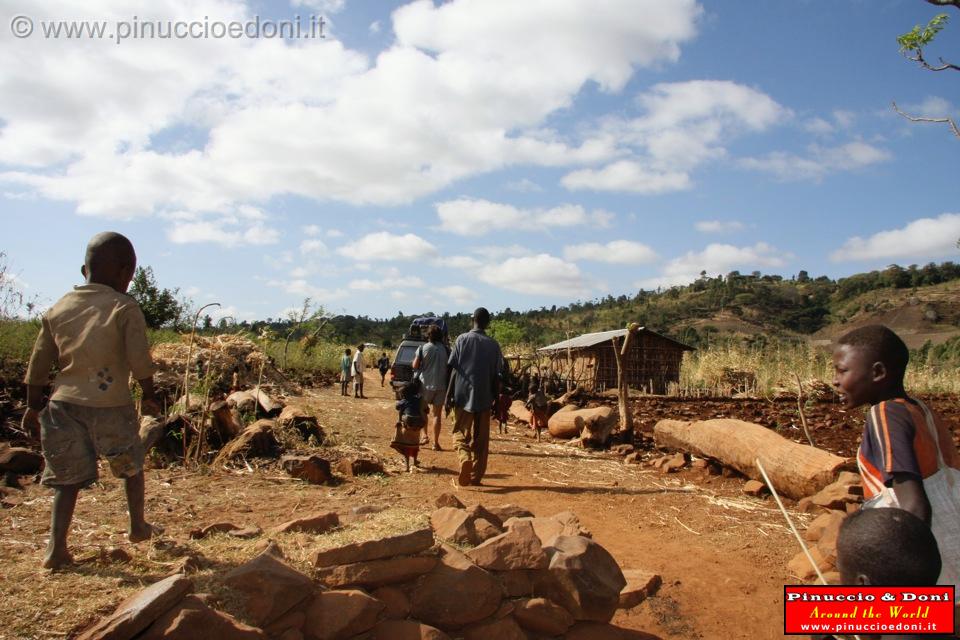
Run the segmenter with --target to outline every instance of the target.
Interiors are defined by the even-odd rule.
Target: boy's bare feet
[[[48,548],[48,551],[42,564],[43,568],[54,570],[73,564],[73,556],[66,550],[56,550]]]
[[[141,526],[132,527],[128,535],[128,540],[133,543],[136,543],[148,540],[163,533],[163,528],[159,526],[144,522]]]

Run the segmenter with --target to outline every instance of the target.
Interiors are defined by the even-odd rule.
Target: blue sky
[[[90,235],[107,228],[128,234],[163,286],[178,287],[198,304],[221,302],[220,314],[242,319],[278,317],[308,296],[333,312],[380,317],[427,311],[526,309],[689,282],[704,270],[842,276],[888,265],[956,259],[960,224],[959,141],[945,125],[909,123],[891,110],[892,99],[913,115],[960,117],[960,83],[954,74],[925,72],[898,54],[895,37],[939,12],[923,0],[823,0],[718,2],[685,0],[455,0],[448,2],[165,0],[97,0],[86,2],[6,0],[0,8],[0,201],[5,223],[0,245],[26,294],[48,304],[78,281],[83,249]],[[107,35],[132,22],[287,20],[323,16],[326,38],[49,39],[42,31],[58,20],[104,20]],[[927,56],[960,59],[960,24],[949,24]],[[35,27],[29,38],[10,37],[11,18],[27,15]]]

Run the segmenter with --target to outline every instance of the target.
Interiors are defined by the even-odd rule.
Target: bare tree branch
[[[941,65],[939,66],[933,66],[927,62],[923,56],[921,49],[916,49],[916,55],[914,56],[907,55],[906,53],[903,54],[907,59],[918,63],[922,68],[932,71],[936,71],[951,70],[960,71],[960,65],[947,62],[941,57],[939,58]]]
[[[897,113],[908,120],[912,122],[947,123],[956,137],[960,138],[960,129],[954,120],[948,117],[938,118],[923,117],[917,116],[912,116],[904,112],[897,106],[896,102],[892,102],[892,106]],[[955,1],[960,2],[960,0]]]

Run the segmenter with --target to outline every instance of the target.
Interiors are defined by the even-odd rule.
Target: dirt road
[[[440,440],[446,451],[421,450],[422,473],[402,474],[402,459],[388,447],[396,417],[389,388],[380,388],[378,375],[366,381],[367,400],[340,397],[338,388],[320,391],[311,400],[323,425],[338,425],[344,437],[359,437],[391,463],[390,470],[396,474],[384,488],[383,497],[429,510],[438,494],[454,490],[465,503],[518,504],[541,516],[567,510],[575,512],[597,540],[609,550],[623,567],[657,571],[664,579],[659,595],[629,612],[619,612],[614,622],[629,628],[646,630],[669,638],[782,638],[782,586],[791,581],[784,566],[797,549],[772,501],[743,497],[741,480],[714,477],[692,470],[666,475],[642,467],[622,465],[619,457],[586,451],[561,444],[534,441],[528,430],[510,427],[507,434],[492,433],[490,460],[484,486],[457,490],[451,485],[457,463],[446,424]]]
[[[373,450],[387,460],[388,475],[350,479],[335,487],[309,485],[291,479],[271,463],[256,469],[186,471],[179,467],[147,470],[147,516],[167,529],[160,540],[133,546],[125,542],[125,514],[122,485],[101,468],[102,483],[82,493],[71,533],[71,549],[82,562],[67,571],[51,575],[39,568],[48,529],[51,496],[44,488],[31,485],[18,494],[16,507],[0,510],[0,598],[11,606],[0,608],[0,639],[65,637],[95,617],[109,611],[126,596],[166,574],[187,556],[199,557],[198,591],[215,583],[217,577],[256,554],[263,538],[190,540],[188,532],[200,526],[223,521],[267,528],[309,511],[334,510],[344,512],[360,504],[384,505],[401,512],[429,513],[438,494],[451,491],[456,459],[445,424],[441,442],[447,451],[422,450],[422,471],[404,474],[402,459],[388,447],[396,417],[390,387],[380,388],[378,374],[371,372],[366,383],[367,400],[339,396],[339,386],[310,392],[303,400],[313,408],[327,433],[342,445]],[[742,480],[710,476],[691,469],[667,476],[638,465],[625,466],[619,458],[546,441],[539,444],[524,431],[511,427],[508,434],[492,434],[489,470],[482,487],[455,490],[464,503],[517,504],[541,516],[571,510],[625,568],[655,571],[664,578],[660,593],[629,612],[618,612],[614,623],[673,639],[782,638],[782,584],[793,581],[784,568],[796,547],[772,501],[742,496]],[[301,534],[280,541],[290,562],[307,572],[313,539]],[[125,549],[131,559],[119,563],[104,556],[106,548]]]

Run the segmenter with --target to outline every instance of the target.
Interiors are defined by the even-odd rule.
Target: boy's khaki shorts
[[[143,471],[144,451],[139,434],[137,412],[133,405],[106,408],[90,407],[57,401],[50,401],[40,415],[42,448],[46,464],[41,480],[44,486],[89,485],[98,480],[97,457],[101,454],[109,462],[113,475],[120,478],[129,478]]]

